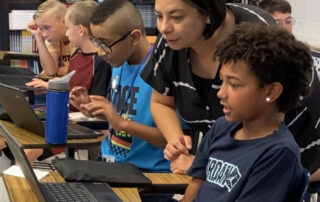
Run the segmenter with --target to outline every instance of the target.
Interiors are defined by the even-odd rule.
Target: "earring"
[[[210,18],[208,17],[206,21],[206,24],[211,24],[212,23]]]
[[[267,103],[271,101],[272,100],[268,97],[265,99]]]

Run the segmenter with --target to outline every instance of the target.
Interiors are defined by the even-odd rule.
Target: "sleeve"
[[[194,177],[204,179],[206,179],[206,168],[209,158],[210,152],[210,148],[213,142],[213,138],[216,131],[216,124],[213,125],[213,126],[207,133],[204,137],[200,145],[197,150],[195,158],[191,166],[187,172],[188,175]]]
[[[301,184],[304,180],[304,169],[300,164],[296,156],[287,148],[282,148],[276,150],[258,161],[255,166],[246,183],[242,191],[236,201],[238,202],[257,201],[271,201],[276,202],[291,201],[299,201],[299,197],[304,191],[308,183],[303,187],[301,187]]]
[[[315,70],[314,71],[311,78],[311,90],[310,94],[303,99],[299,108],[286,114],[285,118],[285,122],[287,126],[293,135],[296,141],[300,148],[301,152],[301,159],[302,165],[306,168],[312,173],[317,170],[320,166],[320,161],[316,160],[320,158],[320,151],[317,146],[317,145],[313,143],[319,141],[320,137],[320,109],[319,105],[320,101],[320,83]]]
[[[111,72],[112,68],[111,65],[104,61],[101,57],[97,56],[95,56],[94,59],[95,60],[94,67],[94,75],[91,87],[89,91],[89,94],[93,95],[97,95],[106,96],[111,76]]]
[[[143,80],[147,83],[155,90],[162,94],[169,96],[173,95],[172,77],[173,63],[173,50],[170,49],[162,35],[158,35],[157,40],[156,40],[152,54],[146,64],[140,75]]]

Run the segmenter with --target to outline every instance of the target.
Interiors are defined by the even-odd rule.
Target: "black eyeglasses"
[[[130,31],[123,36],[119,38],[119,39],[115,41],[110,44],[103,39],[96,38],[92,36],[90,36],[90,40],[92,41],[95,46],[100,47],[107,53],[111,53],[112,51],[111,47],[125,39],[130,33],[131,35],[132,30]]]

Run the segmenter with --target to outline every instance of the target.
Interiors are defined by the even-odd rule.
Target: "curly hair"
[[[226,38],[223,42],[219,43],[216,54],[222,64],[225,64],[232,61],[242,60],[246,62],[249,68],[258,78],[261,87],[276,82],[282,83],[283,91],[277,101],[278,108],[280,112],[286,112],[298,106],[300,101],[300,96],[305,96],[308,94],[310,86],[309,85],[312,73],[313,63],[309,48],[301,42],[297,41],[291,33],[273,26],[269,26],[262,24],[254,24],[244,23],[235,27],[234,32]]]

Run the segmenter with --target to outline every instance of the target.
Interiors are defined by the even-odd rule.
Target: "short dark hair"
[[[206,25],[205,29],[203,31],[203,36],[207,39],[211,37],[219,26],[221,25],[225,18],[226,14],[226,5],[225,0],[182,0],[193,7],[197,8],[197,10],[201,13],[209,16],[211,21],[211,23]]]
[[[285,0],[263,0],[259,3],[259,7],[260,7],[265,10],[272,14],[276,13],[274,12],[287,13],[292,13],[291,8],[291,6],[289,2]]]
[[[102,24],[111,17],[115,17],[112,20],[113,28],[112,32],[116,32],[118,34],[124,34],[131,30],[135,29],[139,29],[145,34],[144,26],[142,18],[140,13],[134,5],[130,1],[126,0],[105,0],[99,4],[91,18],[91,24],[98,25]]]
[[[243,60],[248,64],[248,68],[256,75],[259,80],[261,87],[276,82],[280,82],[284,89],[277,102],[278,108],[280,112],[287,112],[299,105],[300,96],[306,96],[309,91],[309,84],[311,80],[313,59],[310,54],[310,50],[306,45],[301,42],[296,40],[292,34],[275,26],[269,26],[262,24],[254,24],[244,23],[235,27],[234,32],[218,45],[216,55],[222,64],[225,64],[232,61]]]

